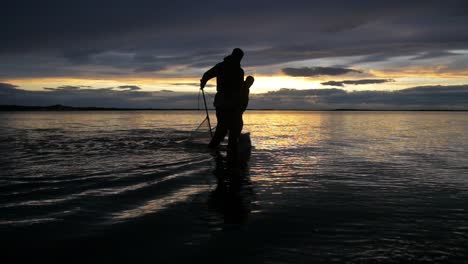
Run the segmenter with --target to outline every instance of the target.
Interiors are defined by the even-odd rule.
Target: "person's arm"
[[[218,74],[219,64],[216,65],[210,69],[205,73],[200,81],[200,89],[204,89],[205,86],[208,81],[209,80],[217,76]]]

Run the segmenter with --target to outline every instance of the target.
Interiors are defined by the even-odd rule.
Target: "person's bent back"
[[[222,109],[236,109],[240,107],[240,88],[243,84],[244,76],[244,72],[240,66],[240,62],[243,56],[243,52],[239,49],[234,49],[231,55],[224,58],[223,62],[217,64],[203,75],[201,82],[201,86],[203,89],[207,81],[215,77],[217,81],[217,93],[214,102],[214,107]]]

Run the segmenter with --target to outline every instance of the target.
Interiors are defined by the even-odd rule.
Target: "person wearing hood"
[[[200,88],[203,89],[208,81],[216,76],[217,85],[214,103],[216,110],[217,124],[215,133],[209,145],[210,148],[216,148],[228,132],[228,152],[237,153],[237,144],[242,128],[242,108],[241,89],[244,82],[244,72],[240,64],[244,54],[241,49],[235,48],[230,55],[224,58],[223,62],[217,64],[206,72],[200,81]]]

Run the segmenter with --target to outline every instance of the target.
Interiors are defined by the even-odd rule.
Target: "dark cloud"
[[[92,56],[101,52],[103,52],[104,51],[96,48],[74,48],[72,49],[68,49],[64,51],[63,56],[65,58],[70,62],[74,64],[93,64],[96,62],[93,58]]]
[[[89,86],[79,86],[63,85],[65,86],[61,86],[53,88],[48,87],[44,87],[45,90],[56,91],[75,91],[79,90],[83,88],[89,88]]]
[[[377,84],[390,82],[394,82],[394,80],[392,79],[362,79],[360,80],[353,80],[335,81],[331,81],[323,82],[320,84],[327,86],[337,86],[342,87],[345,85],[358,85],[373,84]]]
[[[12,84],[6,83],[0,83],[0,91],[3,90],[16,90],[16,89],[18,86]]]
[[[133,59],[134,59],[135,62],[142,63],[153,63],[157,61],[156,57],[151,55],[140,54],[136,54]]]
[[[81,91],[79,92],[86,91],[95,91],[96,89],[91,86],[87,86],[83,85],[75,86],[67,85],[65,86],[61,86],[53,88],[48,87],[44,87],[43,89],[49,91]],[[121,86],[104,88],[100,88],[97,90],[104,91],[114,90],[129,91],[137,91],[142,89],[138,86],[134,85],[125,85]]]
[[[455,94],[462,95],[468,92],[468,85],[446,86],[439,85],[435,86],[422,86],[409,88],[393,92],[399,94],[405,93],[403,94],[411,94],[416,95],[414,94],[423,95],[425,94],[430,95],[434,95],[451,94],[451,95]],[[468,97],[463,99],[468,100]]]
[[[283,88],[277,91],[271,91],[264,94],[260,94],[260,96],[285,96],[295,97],[314,96],[320,97],[323,96],[328,96],[340,94],[344,94],[347,92],[346,91],[339,89],[334,88],[330,89],[308,89],[302,90],[287,88]]]
[[[230,1],[190,1],[186,0],[165,2],[142,0],[60,1],[50,0],[36,1],[19,1],[8,1],[2,5],[2,15],[0,19],[0,30],[2,37],[0,44],[0,61],[5,62],[0,65],[0,76],[12,77],[79,76],[97,75],[88,66],[94,66],[111,76],[109,68],[121,70],[113,74],[140,74],[158,72],[162,69],[178,65],[199,68],[205,68],[219,61],[234,47],[244,47],[246,51],[245,64],[253,66],[278,64],[308,59],[350,56],[361,56],[375,59],[406,55],[417,56],[427,53],[437,54],[459,49],[466,49],[468,43],[466,1],[460,0],[432,1],[416,1],[386,0],[377,2],[368,0],[354,1],[335,0],[323,1],[267,1],[238,0],[236,6],[249,8],[233,8]]]
[[[439,109],[468,110],[468,85],[461,85],[457,86],[427,86],[415,87],[392,92],[378,91],[358,91],[350,92],[340,89],[309,89],[305,90],[289,89],[283,89],[261,94],[251,94],[249,106],[252,109],[335,109],[342,108],[365,109],[409,110],[420,109]],[[178,108],[182,109],[197,108],[199,96],[197,92],[175,92],[171,91],[149,92],[139,90],[125,92],[114,87],[104,88],[90,88],[65,86],[54,88],[44,91],[29,91],[23,90],[11,84],[1,83],[0,88],[0,104],[33,105],[44,106],[58,104],[73,106],[89,107],[93,106],[104,107],[139,108]],[[212,104],[212,97],[208,96],[210,108]]]
[[[41,91],[33,91],[23,90],[13,85],[8,84],[9,89],[0,89],[0,93],[3,91],[0,101],[0,105],[15,105],[38,106],[45,106],[59,104],[78,107],[91,107],[95,106],[104,107],[133,108],[179,108],[184,109],[197,107],[198,93],[186,93],[166,91],[154,92],[147,92],[136,90],[125,91],[117,87],[97,88],[87,88],[79,86],[62,86]]]
[[[15,92],[16,91],[18,86],[12,84],[6,83],[0,83],[0,96],[5,96]]]
[[[397,50],[393,52],[377,53],[368,55],[364,53],[358,55],[365,55],[361,58],[357,59],[352,62],[354,64],[363,64],[375,62],[381,62],[386,61],[393,57],[397,56],[401,56],[414,54],[417,50],[418,49],[412,50],[408,50],[404,51],[399,49],[395,49]],[[378,50],[375,51],[378,52]]]
[[[151,72],[156,72],[161,70],[165,68],[164,67],[163,65],[155,64],[151,64],[153,65],[148,65],[140,66],[134,69],[134,72],[138,73]]]
[[[344,86],[343,82],[337,81],[329,81],[327,82],[323,82],[320,84],[327,86],[337,86],[342,87]]]
[[[376,91],[359,91],[349,92],[339,89],[320,89],[308,90],[282,89],[278,91],[264,94],[255,94],[251,96],[250,105],[251,108],[280,109],[340,109],[344,108],[353,109],[403,110],[431,109],[435,110],[439,109],[468,110],[468,85],[461,85],[459,86],[432,86],[416,87],[392,92]]]
[[[283,73],[290,76],[297,77],[305,77],[322,76],[326,75],[331,76],[342,75],[350,73],[362,73],[362,71],[351,69],[346,68],[330,67],[303,67],[301,68],[286,68],[282,69]]]
[[[437,58],[442,57],[452,56],[459,55],[459,54],[453,52],[441,51],[433,51],[431,52],[427,52],[423,54],[413,58],[410,60],[421,60]]]

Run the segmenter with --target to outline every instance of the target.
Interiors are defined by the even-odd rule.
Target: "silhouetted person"
[[[240,107],[241,105],[241,110],[242,114],[244,113],[247,108],[249,100],[250,87],[251,87],[254,82],[254,77],[250,76],[247,76],[245,81],[241,87],[241,102]],[[241,115],[241,130],[242,132],[243,123],[243,119]]]
[[[250,87],[254,84],[254,77],[250,76],[247,76],[241,87],[240,92],[240,105],[241,115],[240,122],[239,127],[240,125],[239,131],[242,131],[243,125],[243,114],[247,108],[249,100]],[[239,134],[240,153],[240,162],[238,165],[242,166],[246,166],[247,162],[251,155],[245,156],[244,152],[248,149],[250,151],[251,144],[250,139],[250,134]],[[226,136],[228,131],[226,129],[221,137],[223,138]]]
[[[250,87],[253,85],[254,81],[254,77],[252,76],[247,76],[241,88],[241,109],[243,113],[246,109],[248,105],[249,99]]]
[[[223,61],[217,64],[205,73],[200,81],[200,89],[204,88],[208,80],[216,77],[217,83],[217,91],[214,102],[214,105],[216,109],[217,125],[215,133],[209,145],[210,148],[216,148],[224,138],[227,133],[229,133],[228,146],[228,155],[231,154],[234,158],[237,154],[237,146],[238,140],[242,127],[241,89],[244,83],[244,72],[241,67],[240,63],[244,54],[241,49],[237,48],[232,51],[232,54],[225,57]]]

